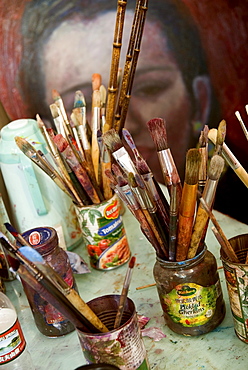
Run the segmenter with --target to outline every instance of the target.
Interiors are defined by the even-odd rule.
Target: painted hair
[[[21,29],[23,44],[23,54],[21,60],[19,78],[19,84],[21,87],[21,93],[25,103],[32,102],[30,113],[34,116],[42,108],[42,113],[49,117],[50,113],[45,101],[45,92],[42,88],[44,80],[42,72],[42,55],[43,45],[55,29],[64,21],[69,19],[73,19],[82,21],[92,19],[98,15],[112,10],[116,11],[117,5],[116,0],[33,0],[26,5],[22,20],[22,25]],[[206,61],[197,28],[188,11],[182,1],[174,0],[158,0],[149,2],[147,14],[146,22],[155,22],[159,24],[166,37],[169,49],[171,50],[180,69],[187,89],[194,104],[194,95],[192,89],[192,82],[196,76],[208,74]],[[135,5],[136,1],[130,0],[127,3],[127,9],[135,9]]]

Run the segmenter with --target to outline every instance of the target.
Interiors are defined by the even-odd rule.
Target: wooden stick
[[[204,208],[207,212],[211,220],[220,236],[223,241],[223,242],[221,245],[221,246],[230,260],[233,262],[239,263],[239,261],[230,243],[226,237],[219,224],[212,212],[206,203],[203,198],[200,198],[200,201]]]
[[[115,28],[113,46],[111,66],[110,73],[108,88],[108,93],[106,111],[106,123],[103,128],[104,129],[103,133],[107,132],[108,130],[112,128],[113,124],[113,120],[115,107],[116,98],[118,83],[118,72],[120,56],[122,44],[122,39],[125,15],[127,0],[118,0],[117,7],[116,21]]]

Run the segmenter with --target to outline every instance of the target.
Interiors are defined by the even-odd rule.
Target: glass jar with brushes
[[[187,336],[196,336],[207,333],[213,330],[221,323],[225,315],[225,306],[215,258],[213,254],[204,245],[199,253],[193,258],[178,262],[173,262],[164,260],[158,257],[155,263],[153,272],[160,301],[163,311],[165,322],[172,331]]]

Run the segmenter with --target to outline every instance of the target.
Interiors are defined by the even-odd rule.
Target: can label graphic
[[[98,205],[93,205],[80,208],[79,207],[75,207],[86,247],[89,255],[91,266],[94,268],[102,270],[106,270],[115,268],[127,262],[130,257],[130,251],[120,211],[120,204],[117,196],[115,195],[110,199],[105,201]]]

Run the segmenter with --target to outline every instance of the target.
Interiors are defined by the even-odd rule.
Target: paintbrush
[[[93,166],[97,183],[99,184],[99,179],[100,151],[98,143],[97,136],[98,130],[100,130],[100,113],[101,105],[100,96],[100,92],[99,87],[100,89],[101,80],[100,75],[96,73],[92,75],[92,86],[93,90],[92,99],[92,112],[91,127],[92,131],[91,144],[91,153]]]
[[[243,121],[239,111],[237,111],[236,110],[235,115],[237,118],[240,124],[246,138],[248,141],[248,131]]]
[[[65,140],[61,134],[58,134],[54,136],[54,141],[58,148],[58,149],[61,153],[71,168],[74,172],[78,180],[81,184],[93,203],[95,204],[99,204],[100,200],[96,191],[91,182],[86,170],[83,167],[78,161],[73,152],[67,141]]]
[[[136,168],[129,154],[125,148],[124,148],[123,144],[119,135],[114,129],[110,129],[110,130],[104,133],[103,136],[103,140],[108,149],[120,166],[126,173],[128,175],[129,171],[135,174],[138,173]]]
[[[94,313],[83,301],[76,291],[68,286],[67,283],[48,265],[44,264],[43,260],[39,253],[30,247],[24,247],[18,248],[9,242],[7,238],[0,232],[0,241],[4,247],[18,259],[27,269],[29,273],[31,273],[33,277],[59,301],[58,309],[64,308],[68,309],[70,313],[70,317],[75,317],[91,331],[96,332],[107,332],[108,330],[106,327]],[[74,304],[75,303],[81,308],[84,313],[83,315]],[[30,256],[33,260],[29,261]],[[48,271],[47,266],[51,268]],[[56,283],[54,283],[54,278],[56,279]],[[50,273],[52,273],[52,277],[51,279]]]
[[[169,206],[168,202],[159,185],[153,175],[153,174],[150,169],[146,162],[143,158],[138,158],[138,159],[135,164],[138,171],[141,176],[148,191],[157,207],[160,217],[160,221],[164,226],[166,234],[167,233],[169,233]]]
[[[76,200],[74,196],[71,192],[58,172],[50,165],[49,165],[48,161],[43,159],[41,155],[36,150],[28,141],[20,137],[15,137],[15,141],[20,150],[40,168],[55,182],[57,186],[76,202]]]
[[[199,170],[198,189],[200,193],[201,194],[202,194],[206,183],[208,168],[207,170],[208,164],[208,135],[209,129],[207,125],[205,125],[203,130],[201,132],[199,140],[199,151],[201,158]]]
[[[180,179],[170,148],[168,147],[166,126],[166,122],[161,118],[154,118],[147,122],[147,126],[152,139],[155,145],[163,175],[165,183],[167,187],[170,195],[170,190],[172,183],[172,172],[176,178],[177,190],[177,201],[179,205],[182,194],[182,185]]]
[[[134,266],[135,266],[136,258],[135,256],[132,256],[129,262],[128,269],[127,269],[121,294],[120,298],[117,312],[114,325],[114,329],[118,328],[120,326],[125,306],[131,281],[132,274]]]
[[[162,251],[160,245],[157,240],[154,233],[143,212],[136,198],[132,192],[130,187],[127,181],[123,176],[119,175],[117,178],[118,185],[118,189],[123,195],[122,194],[122,199],[124,199],[125,203],[134,215],[140,224],[141,229],[144,234],[155,250],[157,255],[161,258],[166,258],[166,257]]]
[[[230,243],[226,237],[219,224],[217,220],[211,210],[208,206],[204,199],[201,196],[200,200],[201,204],[208,214],[212,222],[219,234],[221,239],[222,239],[222,247],[228,257],[233,262],[234,262],[238,263],[239,261]]]
[[[167,256],[168,254],[168,243],[163,225],[161,224],[159,216],[156,205],[152,200],[150,196],[140,175],[134,175],[133,173],[129,173],[128,177],[128,181],[134,194],[135,194],[138,201],[144,214],[154,233],[156,238],[158,241],[163,252]]]
[[[123,88],[125,95],[123,99],[119,104],[119,110],[117,116],[116,115],[117,120],[114,125],[114,128],[120,133],[125,124],[128,109],[131,97],[132,88],[136,69],[139,55],[144,26],[145,24],[146,13],[148,8],[148,0],[144,0],[142,5],[136,7],[139,17],[136,18],[136,13],[134,16],[134,23],[132,28],[134,31],[134,45],[133,50],[130,67],[127,76],[125,83]],[[140,4],[139,0],[138,0],[136,4]],[[132,31],[130,36],[132,38]],[[126,57],[129,58],[130,54]],[[118,116],[121,118],[118,120]]]
[[[222,148],[221,154],[228,164],[234,171],[236,174],[244,184],[247,188],[248,186],[248,174],[241,164],[228,147],[224,141]],[[217,129],[210,129],[208,135],[208,137],[214,145],[215,143],[216,145]]]
[[[130,133],[127,129],[123,128],[122,131],[122,136],[125,140],[128,145],[132,151],[135,159],[135,161],[139,161],[138,160],[143,157],[142,156],[138,150],[134,141]]]
[[[104,85],[101,85],[99,91],[100,89],[100,105],[101,109],[100,110],[101,126],[100,128],[103,133],[105,130],[104,125],[105,127],[106,121],[106,103],[107,93],[106,89]]]
[[[71,128],[70,123],[67,116],[63,102],[63,101],[60,95],[56,89],[53,89],[52,91],[52,95],[54,102],[58,108],[63,120],[65,129],[67,135],[73,135],[72,129]]]
[[[220,155],[216,154],[211,157],[208,173],[208,176],[205,187],[203,192],[202,197],[210,209],[212,209],[215,197],[218,182],[223,171],[224,167],[224,159]],[[196,254],[200,244],[203,240],[205,236],[206,232],[206,228],[208,224],[209,216],[208,214],[201,204],[199,204],[194,224],[191,240],[187,256],[187,259],[193,258]]]
[[[175,179],[174,180],[174,175],[172,171],[172,182],[171,191],[170,204],[170,208],[169,229],[169,261],[175,261],[176,255],[177,232],[178,219],[178,215],[179,211],[177,199],[177,175],[175,175]]]
[[[112,128],[113,124],[114,112],[116,103],[116,99],[118,86],[118,72],[122,43],[122,39],[124,24],[125,15],[127,0],[118,0],[117,5],[117,9],[115,27],[113,44],[112,57],[110,69],[110,73],[108,87],[108,91],[106,113],[106,124],[104,125],[104,129],[103,133],[107,132],[108,130]]]
[[[219,123],[217,131],[216,143],[215,144],[215,149],[214,154],[221,154],[223,145],[225,139],[226,133],[226,122],[227,121],[223,120]]]
[[[177,242],[176,261],[182,261],[186,259],[191,238],[196,207],[198,184],[200,159],[200,154],[198,149],[192,148],[194,149],[189,149],[186,155],[186,159],[185,178],[182,193],[181,201],[179,209],[178,224]]]
[[[6,222],[4,225],[9,232],[13,235],[17,242],[24,246],[29,248],[19,248],[18,245],[16,246],[22,253],[27,258],[37,265],[37,266],[56,286],[67,298],[84,316],[93,321],[97,328],[103,328],[102,324],[95,315],[92,314],[90,309],[73,288],[69,286],[57,272],[48,264],[45,261],[42,257],[30,244],[11,224]]]
[[[63,135],[66,139],[69,134],[68,128],[67,127],[64,121],[61,113],[58,107],[55,103],[54,103],[49,106],[53,119],[56,129],[57,133],[59,133]]]
[[[110,186],[110,181],[107,175],[106,174],[106,170],[111,170],[111,158],[107,148],[105,144],[103,142],[102,158],[101,162],[102,176],[102,180],[103,194],[105,199],[110,199],[112,196],[113,195],[112,190]]]

